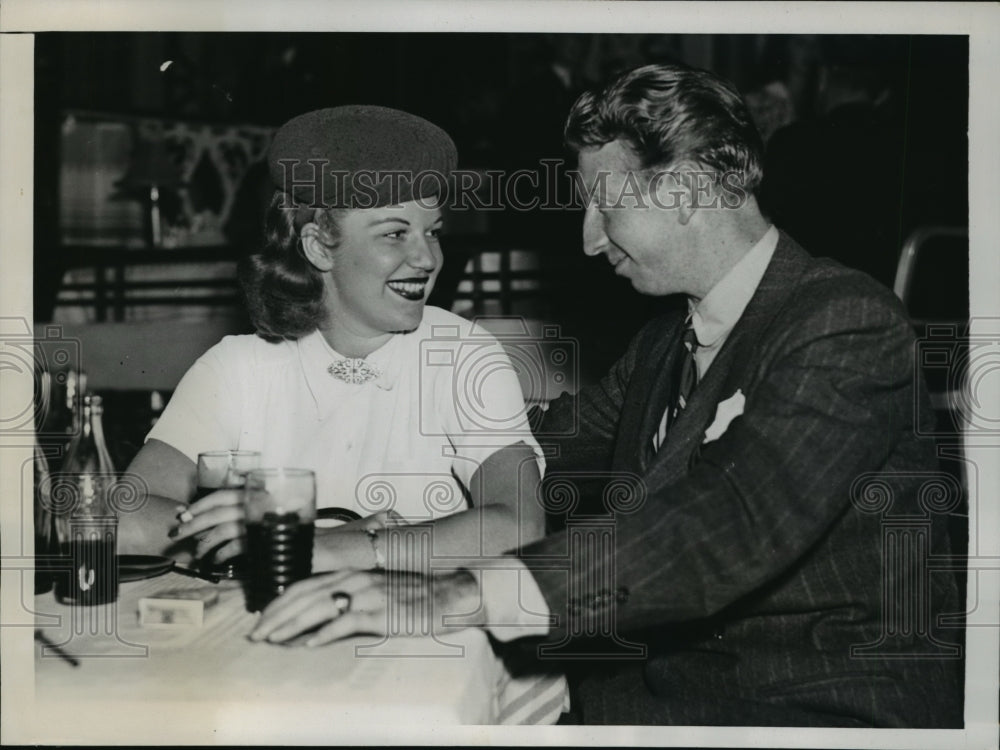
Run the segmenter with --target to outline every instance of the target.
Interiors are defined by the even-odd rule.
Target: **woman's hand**
[[[206,496],[186,507],[180,507],[177,516],[179,522],[168,534],[176,542],[192,538],[197,545],[196,554],[197,559],[206,559],[210,556],[219,563],[244,552],[245,525],[241,498],[242,489],[223,489]],[[313,570],[324,571],[351,569],[362,570],[372,568],[375,563],[374,552],[366,532],[367,518],[332,528],[315,528]]]
[[[305,646],[319,646],[354,635],[387,635],[389,622],[409,622],[415,624],[411,635],[452,632],[482,623],[478,582],[467,570],[460,571],[429,577],[418,574],[393,573],[391,589],[386,574],[381,571],[345,571],[320,575],[296,583],[267,607],[249,637],[253,641],[284,643],[305,633],[313,631]],[[474,618],[463,618],[461,624],[444,625],[443,616],[475,612]]]
[[[217,563],[231,558],[243,552],[245,531],[241,489],[222,489],[206,496],[188,506],[180,508],[177,517],[179,523],[167,534],[175,541],[193,538],[196,543],[196,558],[203,559],[213,558]]]

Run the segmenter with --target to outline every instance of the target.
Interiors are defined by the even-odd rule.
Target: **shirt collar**
[[[688,299],[689,310],[699,346],[712,347],[725,338],[737,323],[757,288],[768,266],[779,239],[779,231],[772,224],[761,238],[698,303]]]
[[[382,373],[380,377],[371,383],[360,385],[345,383],[333,377],[327,370],[332,363],[345,357],[331,348],[320,331],[316,330],[297,341],[300,360],[307,385],[318,407],[323,409],[335,400],[341,397],[341,387],[348,389],[352,393],[357,393],[360,389],[374,386],[381,390],[392,390],[398,372],[392,366],[392,352],[399,344],[400,335],[394,336],[385,344],[365,358],[368,363],[380,369]]]

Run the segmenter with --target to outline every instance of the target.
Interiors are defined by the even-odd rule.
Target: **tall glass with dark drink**
[[[255,451],[241,450],[220,450],[199,453],[197,465],[197,483],[196,490],[191,502],[196,502],[208,495],[221,489],[238,489],[244,486],[248,472],[260,466],[260,453]],[[231,579],[242,577],[245,566],[245,555],[239,555],[224,561],[215,562],[211,557],[202,560],[199,567],[205,572]]]
[[[280,468],[255,470],[248,473],[244,495],[244,505],[247,534],[247,569],[243,580],[247,611],[260,611],[295,582],[308,577],[311,573],[316,500],[315,477],[311,470]]]

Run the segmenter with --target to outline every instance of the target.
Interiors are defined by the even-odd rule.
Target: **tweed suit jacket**
[[[581,505],[563,515],[567,529],[518,551],[555,615],[547,654],[571,656],[580,678],[577,699],[584,723],[756,725],[961,726],[962,716],[961,630],[937,628],[937,614],[960,611],[953,574],[927,571],[926,556],[949,552],[944,508],[930,508],[917,497],[938,472],[933,444],[916,436],[914,419],[933,418],[921,378],[914,374],[914,334],[896,297],[864,275],[810,256],[783,233],[759,287],[658,452],[649,445],[667,401],[684,313],[669,314],[648,323],[601,383],[552,403],[538,434],[563,434],[575,423],[576,434],[560,439],[540,438],[554,449],[546,476],[579,479],[580,491],[620,476],[635,489],[633,500],[610,508],[614,543],[574,543],[572,531],[596,509]],[[744,410],[717,440],[703,442],[719,404],[739,391],[746,397]]]

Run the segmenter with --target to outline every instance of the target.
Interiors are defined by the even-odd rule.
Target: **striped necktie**
[[[665,440],[666,432],[686,406],[697,383],[698,377],[695,355],[698,345],[697,336],[689,320],[680,340],[678,358],[675,367],[675,375],[672,381],[672,394],[662,418],[657,432],[653,437],[653,450],[657,452]]]
[[[697,383],[697,369],[695,359],[695,352],[699,344],[693,326],[689,325],[682,334],[680,358],[675,388],[675,397],[672,404],[673,408],[670,419],[672,423],[686,406]]]

